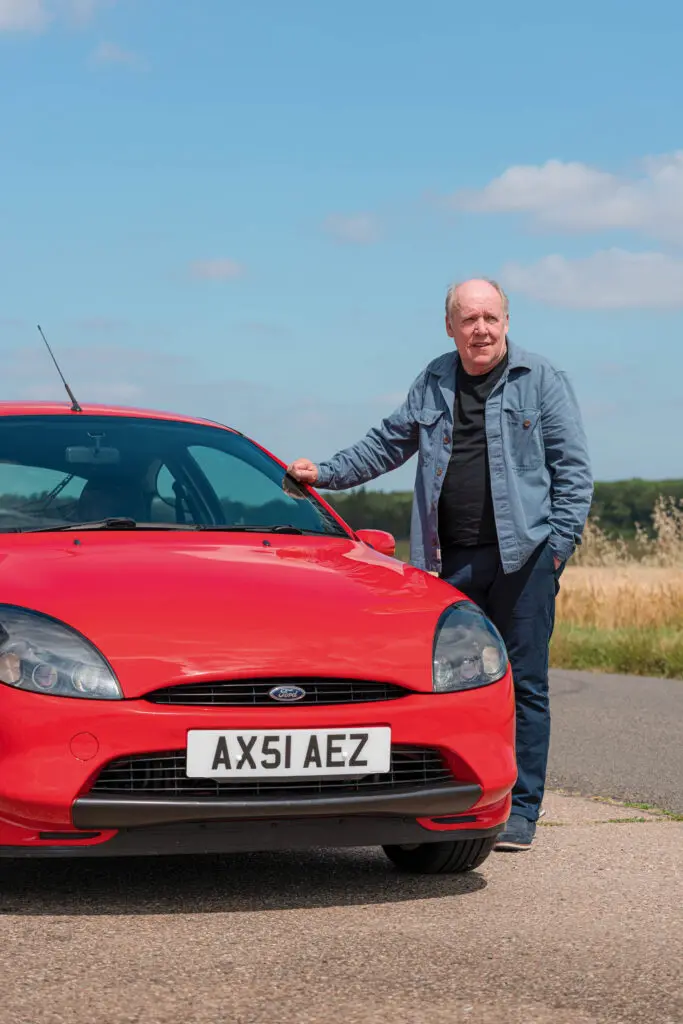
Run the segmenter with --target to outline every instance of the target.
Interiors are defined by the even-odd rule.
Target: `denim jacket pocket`
[[[426,427],[433,426],[443,415],[443,410],[428,408],[423,408],[418,412],[416,414],[416,419],[419,424]]]
[[[422,408],[416,415],[416,419],[419,426],[419,432],[420,438],[419,445],[421,457],[425,462],[429,462],[434,456],[436,446],[436,440],[437,433],[440,437],[440,424],[443,418],[444,410],[429,408]]]
[[[504,409],[506,423],[507,443],[507,453],[514,470],[531,470],[538,469],[544,461],[545,453],[543,441],[540,410],[531,408],[524,409]]]

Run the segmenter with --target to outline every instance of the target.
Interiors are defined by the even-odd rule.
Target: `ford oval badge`
[[[303,699],[306,695],[306,691],[301,687],[294,685],[280,685],[274,687],[268,691],[270,697],[274,700],[285,703],[292,703]]]

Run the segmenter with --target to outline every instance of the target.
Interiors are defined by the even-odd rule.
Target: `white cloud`
[[[683,150],[666,155],[646,158],[640,162],[638,174],[618,175],[582,163],[551,160],[541,165],[519,165],[511,167],[480,190],[461,190],[447,200],[453,208],[474,212],[528,214],[538,227],[580,232],[620,229],[634,230],[648,236],[683,243]]]
[[[0,0],[0,32],[42,32],[55,20],[64,20],[72,24],[82,25],[91,21],[97,12],[107,6],[111,6],[117,0]]]
[[[49,13],[43,0],[0,0],[0,32],[38,32],[43,30],[49,22]]]
[[[226,258],[218,258],[216,259],[202,260],[193,262],[190,266],[190,270],[191,276],[197,279],[206,280],[222,281],[234,279],[243,275],[244,271],[243,265],[234,260]]]
[[[47,3],[55,9],[55,13],[69,22],[78,26],[89,24],[96,16],[100,12],[115,5],[119,0],[46,0]]]
[[[324,221],[324,230],[338,241],[345,243],[358,244],[371,244],[378,241],[381,233],[379,221],[375,215],[368,213],[359,213],[352,215],[331,215]]]
[[[79,24],[84,24],[92,20],[98,10],[105,6],[109,5],[115,0],[62,0],[62,7],[67,17]]]
[[[619,249],[608,249],[584,258],[572,260],[559,255],[548,256],[533,264],[525,266],[515,263],[504,265],[500,276],[504,286],[512,292],[518,292],[544,304],[580,309],[604,310],[642,308],[683,308],[683,259],[676,259],[657,252],[630,252]]]
[[[142,69],[146,68],[146,63],[140,55],[132,51],[127,50],[112,42],[102,42],[92,52],[89,59],[91,66],[99,67],[112,66],[127,66],[133,68]]]

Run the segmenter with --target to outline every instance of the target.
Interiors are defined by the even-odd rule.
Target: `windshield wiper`
[[[207,532],[250,532],[272,534],[312,535],[313,536],[330,536],[322,531],[300,528],[289,524],[273,526],[245,525],[239,524],[237,525],[203,525],[197,528]]]
[[[75,523],[68,523],[46,527],[34,528],[21,528],[17,532],[27,533],[50,532],[70,532],[84,530],[98,531],[113,530],[191,530],[195,531],[202,528],[194,524],[150,523],[139,523],[135,519],[127,517],[110,517],[105,519]]]
[[[180,530],[206,532],[242,532],[320,536],[334,536],[325,532],[301,528],[288,524],[272,526],[232,525],[219,525],[184,523],[156,523],[140,522],[130,517],[110,517],[105,519],[75,523],[64,523],[46,527],[30,528],[12,528],[3,532],[34,533],[47,532],[101,531],[112,530],[169,531]]]

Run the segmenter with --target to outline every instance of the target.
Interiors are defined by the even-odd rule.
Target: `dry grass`
[[[556,625],[550,648],[551,666],[558,668],[588,670],[635,675],[683,679],[683,568],[665,568],[635,563],[581,568],[570,566],[564,572],[558,597]]]
[[[608,567],[604,566],[583,568],[570,565],[562,575],[560,592],[557,599],[557,621],[569,625],[602,629],[683,628],[683,568],[664,568],[636,564]]]
[[[557,602],[557,623],[551,646],[551,665],[557,667],[675,678],[683,678],[683,505],[662,498],[656,505],[652,518],[652,530],[648,534],[639,526],[632,542],[607,538],[596,521],[589,521],[582,544],[563,574]]]
[[[672,500],[661,498],[653,511],[651,532],[647,533],[638,525],[634,541],[608,538],[595,520],[588,522],[582,543],[563,574],[557,605],[557,619],[560,626],[606,630],[666,630],[683,631],[683,505]]]
[[[651,531],[647,532],[638,525],[633,542],[608,538],[595,520],[589,521],[582,545],[563,574],[557,604],[557,624],[551,647],[551,664],[556,667],[596,670],[619,673],[683,678],[683,505],[670,499],[660,499],[653,512]]]
[[[653,509],[651,531],[647,532],[641,524],[636,524],[636,535],[632,541],[610,538],[602,531],[598,518],[591,518],[587,523],[582,543],[572,558],[572,565],[584,567],[619,567],[635,565],[664,568],[677,568],[683,571],[683,503],[671,498],[661,497]]]

